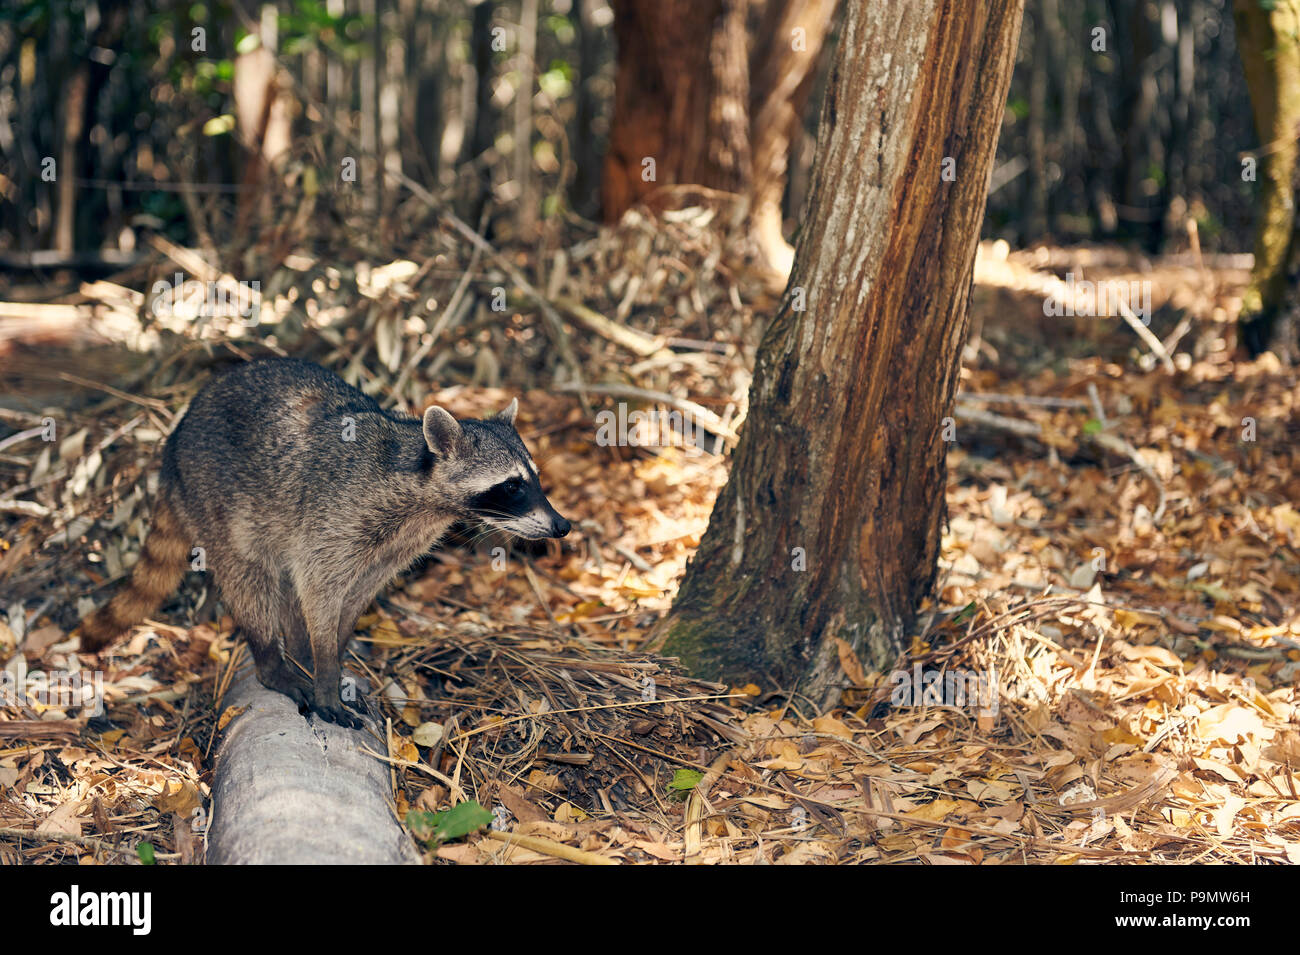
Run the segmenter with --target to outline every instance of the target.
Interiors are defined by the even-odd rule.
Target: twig
[[[613,550],[621,556],[628,560],[635,568],[645,573],[651,572],[653,567],[633,551],[615,542],[610,541],[610,545]]]
[[[733,749],[727,749],[712,762],[704,775],[690,791],[684,816],[684,858],[688,860],[699,853],[701,847],[704,811],[708,793],[726,768],[727,763],[735,754]]]
[[[577,863],[589,865],[618,865],[617,860],[584,850],[572,847],[539,837],[489,830],[485,833],[489,838],[512,845],[516,845],[539,853]]]
[[[1021,395],[977,392],[958,392],[955,397],[959,401],[982,403],[1000,403],[1053,408],[1086,408],[1089,404],[1083,400],[1045,396]]]
[[[1125,440],[1115,435],[1103,432],[1088,436],[1096,443],[1118,454],[1128,457],[1155,487],[1158,495],[1158,504],[1153,516],[1153,523],[1158,524],[1164,515],[1166,504],[1166,494],[1163,483],[1155,472],[1139,455],[1136,449]]]
[[[0,451],[4,451],[8,448],[31,438],[41,436],[46,430],[44,426],[39,426],[11,435],[0,442]]]
[[[590,330],[595,332],[610,341],[643,358],[656,354],[664,349],[665,343],[663,339],[651,337],[635,329],[630,328],[606,317],[574,299],[566,297],[556,297],[553,303]]]
[[[1107,420],[1097,387],[1094,382],[1089,382],[1087,388],[1090,401],[1096,418],[1103,430],[1107,427]]]
[[[170,409],[166,403],[156,399],[142,397],[130,394],[104,384],[85,379],[67,372],[59,372],[59,378],[68,382],[104,392],[123,400],[141,405],[166,414],[170,417]]]
[[[0,827],[0,837],[4,837],[37,842],[55,842],[82,845],[120,854],[132,858],[138,857],[136,850],[124,849],[113,845],[99,838],[68,833],[54,832],[44,832],[6,827]],[[155,853],[155,858],[171,859],[180,857],[178,853]]]
[[[991,429],[1005,431],[1019,436],[1041,440],[1042,434],[1040,426],[1033,422],[1009,417],[978,409],[957,405],[953,411],[954,416]]]
[[[12,500],[0,500],[0,513],[11,513],[40,518],[49,516],[53,512],[50,508],[36,502]]]
[[[1117,299],[1116,304],[1121,316],[1138,335],[1156,357],[1160,359],[1166,371],[1172,373],[1175,369],[1171,356],[1164,345],[1136,315],[1122,299]]]

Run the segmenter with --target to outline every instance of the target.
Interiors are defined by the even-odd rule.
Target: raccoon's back
[[[339,449],[341,423],[348,415],[381,412],[376,402],[332,373],[316,365],[291,359],[267,359],[244,364],[210,381],[195,397],[164,451],[164,478],[177,485],[182,505],[197,524],[221,521],[233,510],[288,517],[299,506],[308,490],[319,483]]]

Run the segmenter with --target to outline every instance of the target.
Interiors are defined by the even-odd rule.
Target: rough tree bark
[[[1240,318],[1242,340],[1254,356],[1272,347],[1284,358],[1295,360],[1297,344],[1297,312],[1300,308],[1300,244],[1295,238],[1297,230],[1295,203],[1297,180],[1300,176],[1300,40],[1300,1],[1280,0],[1269,6],[1257,0],[1236,0],[1234,11],[1238,48],[1248,86],[1261,155],[1257,173],[1259,185],[1254,265],[1249,286],[1243,296]]]
[[[695,672],[737,681],[756,680],[831,700],[842,681],[837,653],[847,647],[876,667],[891,663],[935,574],[945,489],[943,426],[957,383],[976,245],[1023,12],[1023,0],[895,0],[891,2],[851,1],[822,110],[814,179],[791,282],[760,347],[746,423],[730,474],[673,608],[656,629],[655,641]]]

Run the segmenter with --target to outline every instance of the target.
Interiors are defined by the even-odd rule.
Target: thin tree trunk
[[[599,66],[600,45],[605,41],[604,33],[597,26],[594,19],[596,0],[576,0],[576,24],[578,49],[578,80],[575,116],[571,138],[575,171],[571,194],[573,207],[578,214],[589,218],[595,215],[599,208],[600,154],[592,131],[597,110],[597,96],[593,88]]]
[[[378,99],[379,89],[379,48],[378,0],[359,0],[359,12],[369,25],[370,50],[358,61],[358,115],[360,120],[361,182],[363,208],[368,215],[374,216],[380,214],[382,199],[382,177],[380,170]]]
[[[753,179],[751,190],[752,231],[763,259],[783,287],[793,265],[793,251],[782,235],[782,203],[792,142],[798,133],[805,108],[816,79],[818,59],[836,6],[836,0],[767,0],[763,21],[755,35],[754,47],[750,56],[750,102]]]
[[[618,59],[612,123],[602,186],[603,214],[606,221],[615,223],[627,209],[668,184],[691,184],[740,193],[747,189],[752,178],[749,138],[749,90],[745,32],[747,0],[613,0]]]
[[[58,208],[55,229],[55,249],[69,256],[76,248],[76,226],[79,208],[77,197],[77,178],[82,175],[82,165],[85,158],[85,140],[88,136],[96,104],[109,74],[110,65],[101,58],[88,57],[78,62],[64,98],[63,134],[57,171]],[[112,0],[101,7],[99,24],[92,39],[92,45],[112,49],[118,45],[126,17],[126,10],[121,0]]]
[[[471,134],[467,138],[460,162],[472,164],[477,185],[465,206],[466,219],[473,223],[478,223],[491,190],[490,170],[483,160],[483,154],[492,147],[495,127],[492,99],[493,51],[492,23],[494,8],[494,0],[482,0],[473,8],[471,41],[475,75],[474,114]]]
[[[82,141],[88,109],[90,78],[90,61],[86,60],[79,65],[68,85],[64,105],[63,139],[58,169],[58,209],[54,246],[57,251],[69,255],[75,250],[77,178],[79,172]]]
[[[976,5],[948,0],[850,1],[822,112],[814,180],[789,289],[760,346],[747,420],[731,471],[672,610],[655,630],[656,642],[696,672],[738,681],[756,680],[830,700],[842,683],[836,656],[845,647],[877,666],[888,666],[901,646],[918,602],[933,585],[944,506],[946,445],[941,434],[957,383],[974,259],[989,175],[1015,57],[1024,0],[991,0]]]
[[[1189,126],[1195,79],[1195,36],[1190,13],[1191,2],[1180,5],[1171,0],[1165,0],[1165,16],[1174,18],[1177,25],[1174,53],[1174,98],[1170,110],[1170,131],[1167,216],[1166,235],[1175,235],[1176,229],[1183,226],[1188,214],[1190,192],[1188,171],[1192,158]],[[1172,221],[1175,215],[1181,221]]]
[[[243,187],[236,214],[235,232],[242,233],[260,219],[265,207],[262,196],[272,169],[285,160],[291,145],[291,122],[287,91],[281,88],[278,63],[275,54],[278,44],[278,15],[274,6],[265,3],[260,9],[260,44],[257,49],[236,57],[234,92],[238,128],[241,142],[247,153],[245,171],[241,181]]]
[[[518,50],[519,87],[516,91],[514,126],[514,176],[518,190],[518,220],[521,236],[531,236],[537,224],[538,201],[532,167],[533,96],[535,80],[535,60],[538,13],[538,0],[522,0]]]
[[[412,90],[409,83],[402,100],[404,113],[403,126],[414,139],[415,166],[420,170],[420,178],[432,189],[440,184],[442,152],[449,132],[462,144],[465,133],[465,109],[448,116],[444,108],[445,85],[448,71],[446,53],[446,12],[431,0],[405,0],[411,13],[403,15],[408,23],[414,23],[414,34],[411,44],[405,51],[407,69],[417,69],[418,77]]]
[[[376,55],[379,59],[381,74],[378,117],[380,129],[381,162],[384,170],[396,174],[405,173],[402,151],[401,115],[403,99],[413,99],[416,91],[408,88],[408,78],[414,67],[407,45],[409,38],[404,34],[403,25],[404,18],[395,0],[391,0],[383,8],[379,18],[379,30],[376,35]],[[444,125],[440,121],[435,128],[440,135]],[[388,200],[391,205],[395,200],[390,196]],[[382,173],[380,179],[386,179]]]
[[[1046,130],[1048,119],[1048,90],[1047,59],[1041,51],[1047,47],[1046,12],[1042,3],[1031,5],[1029,18],[1032,25],[1034,45],[1040,49],[1031,56],[1030,64],[1027,146],[1028,155],[1027,186],[1029,197],[1024,231],[1031,237],[1041,237],[1047,230],[1048,191],[1046,149]]]
[[[1300,128],[1300,1],[1280,0],[1268,9],[1255,0],[1237,0],[1234,9],[1238,47],[1249,89],[1261,156],[1257,176],[1259,190],[1254,263],[1250,284],[1243,296],[1241,315],[1243,341],[1253,355],[1273,347],[1289,360],[1297,348],[1295,311],[1300,310],[1300,278],[1295,260],[1300,256],[1300,244],[1295,241],[1296,224],[1295,199],[1300,160],[1297,138]]]

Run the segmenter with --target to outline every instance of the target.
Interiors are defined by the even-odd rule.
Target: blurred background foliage
[[[397,171],[447,201],[473,222],[488,208],[494,233],[528,234],[540,219],[600,217],[602,164],[609,137],[615,73],[614,9],[602,0],[288,0],[260,5],[212,0],[142,4],[116,0],[19,0],[0,9],[0,251],[121,249],[141,224],[189,244],[238,222],[239,193],[252,188],[239,143],[256,150],[259,69],[275,77],[279,90],[268,126],[282,125],[287,146],[289,188],[308,190],[339,179],[344,156],[358,162],[356,214],[392,216],[400,199],[376,167]],[[1206,250],[1250,248],[1254,183],[1242,179],[1242,160],[1257,146],[1228,0],[1029,0],[988,203],[985,234],[1021,246],[1037,242],[1121,241],[1151,252],[1186,246],[1185,220],[1195,219]],[[787,239],[808,188],[819,100],[838,22],[832,22],[800,133],[792,138],[782,209]],[[40,175],[48,156],[75,166],[62,194]],[[254,101],[252,130],[240,128],[241,100]],[[240,73],[252,76],[255,95],[240,91]],[[275,52],[270,65],[256,61],[260,47]]]

